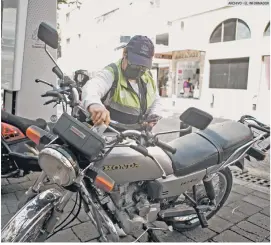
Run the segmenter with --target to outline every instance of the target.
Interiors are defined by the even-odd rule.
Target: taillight
[[[2,122],[1,123],[1,134],[5,141],[9,142],[21,139],[24,139],[26,136],[17,128],[16,127],[6,123]]]

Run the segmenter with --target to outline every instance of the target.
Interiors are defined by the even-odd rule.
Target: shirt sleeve
[[[103,98],[113,85],[114,77],[111,71],[105,69],[101,71],[97,73],[98,74],[86,83],[82,90],[82,99],[83,107],[87,110],[90,105],[94,104],[98,104],[103,105],[101,101],[101,98]]]
[[[156,90],[156,96],[154,101],[151,107],[150,108],[149,115],[153,115],[154,114],[160,116],[162,116],[162,102],[159,94],[158,87]]]

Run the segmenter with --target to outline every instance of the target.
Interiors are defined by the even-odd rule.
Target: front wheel
[[[61,195],[56,189],[50,189],[43,192],[31,200],[13,216],[10,220],[4,227],[1,232],[1,242],[44,242],[47,236],[44,232],[44,228],[49,218],[51,217],[54,206],[55,201],[59,199]]]
[[[231,191],[232,186],[233,182],[232,173],[228,167],[221,170],[214,175],[213,180],[213,185],[215,190],[216,198],[216,203],[217,205],[215,209],[206,213],[205,214],[207,220],[211,219],[220,209],[224,204],[228,198]],[[176,217],[174,221],[171,224],[175,230],[182,232],[193,229],[201,224],[200,223],[196,215],[191,215],[186,217]],[[197,197],[198,205],[204,205],[209,204],[209,200],[207,197],[203,183],[199,184],[196,188],[197,189],[196,193]],[[193,197],[192,191],[189,191],[187,194],[192,197]]]

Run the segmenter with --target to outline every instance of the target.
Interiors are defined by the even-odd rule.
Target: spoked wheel
[[[51,211],[48,212],[48,213],[41,216],[33,225],[22,242],[43,242],[45,241],[47,236],[44,236],[43,232],[43,228],[46,224],[47,221],[51,215]]]
[[[222,207],[229,196],[232,186],[232,176],[231,172],[229,168],[224,168],[226,169],[221,170],[214,175],[213,180],[213,184],[216,196],[216,202],[217,206],[214,210],[206,212],[205,215],[207,220],[211,219],[220,209]],[[192,214],[194,215],[190,215],[179,217],[175,217],[174,220],[170,222],[174,229],[182,232],[183,231],[190,230],[200,225],[200,223],[197,214]],[[209,205],[210,201],[207,196],[205,190],[203,183],[196,186],[196,193],[197,201],[198,205]],[[193,198],[193,193],[194,192],[190,191],[186,193]],[[190,202],[185,202],[188,204]]]
[[[52,209],[42,213],[38,216],[32,218],[34,219],[29,219],[27,216],[22,213],[17,213],[15,217],[12,218],[17,220],[15,221],[17,222],[13,222],[13,224],[17,224],[17,227],[12,229],[12,227],[5,226],[2,231],[2,242],[43,242],[47,239],[43,232],[45,227],[46,223],[50,217],[52,212]]]

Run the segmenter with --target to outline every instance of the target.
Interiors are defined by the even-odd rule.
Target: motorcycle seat
[[[33,120],[32,120],[14,115],[7,112],[3,110],[1,110],[1,122],[4,122],[12,125],[16,127],[22,131],[22,133],[26,134],[26,131],[29,126],[34,125],[42,129],[46,129],[47,125],[47,122],[43,119],[37,118],[39,119]]]
[[[182,176],[205,169],[209,167],[220,163],[227,160],[232,153],[241,146],[247,143],[253,139],[253,135],[250,129],[243,124],[231,121],[210,125],[207,129],[186,135],[170,142],[168,144],[177,149],[176,154],[168,154],[170,155],[175,176]]]
[[[235,150],[244,145],[253,139],[253,134],[250,128],[240,122],[230,121],[220,123],[214,124],[202,131],[196,132],[200,135],[205,138],[213,144],[215,145],[218,150],[219,156],[219,162],[225,161],[233,154]]]

